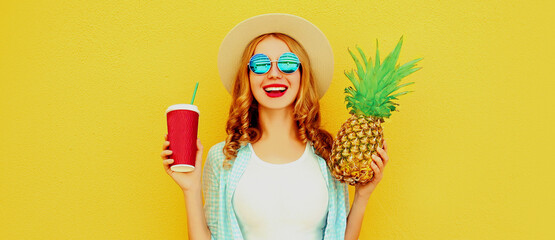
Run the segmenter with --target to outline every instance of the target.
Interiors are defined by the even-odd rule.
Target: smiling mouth
[[[268,88],[264,88],[264,92],[265,91],[268,93],[274,92],[274,93],[278,92],[282,92],[281,93],[286,91],[288,89],[285,87],[266,87]]]
[[[265,91],[267,96],[273,98],[275,98],[283,96],[287,90],[287,87],[281,86],[279,87],[268,87],[264,88],[264,92]]]

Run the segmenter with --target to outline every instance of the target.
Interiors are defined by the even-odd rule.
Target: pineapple
[[[351,185],[364,184],[370,181],[374,174],[370,166],[372,153],[378,155],[377,148],[383,146],[383,135],[382,124],[385,118],[390,118],[391,111],[395,111],[397,103],[393,102],[397,97],[413,91],[407,91],[391,94],[400,88],[415,83],[411,82],[399,85],[400,80],[421,68],[413,68],[422,58],[416,59],[401,66],[396,66],[403,39],[402,36],[395,48],[381,63],[376,39],[376,49],[375,64],[371,58],[366,59],[364,52],[357,46],[358,51],[361,56],[363,63],[348,49],[358,69],[344,73],[354,86],[345,88],[346,95],[345,100],[347,109],[350,109],[350,117],[341,127],[333,143],[331,157],[327,163],[332,175],[341,182],[346,182]]]

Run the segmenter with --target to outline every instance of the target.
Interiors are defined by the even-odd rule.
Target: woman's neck
[[[262,130],[262,135],[259,141],[279,143],[285,141],[285,142],[296,141],[300,141],[298,134],[298,129],[295,122],[293,114],[293,105],[283,109],[272,109],[266,108],[259,106],[259,123]]]

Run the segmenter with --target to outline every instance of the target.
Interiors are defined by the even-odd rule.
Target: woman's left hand
[[[373,160],[370,165],[374,173],[372,180],[363,185],[359,184],[355,185],[355,196],[366,198],[369,198],[371,194],[374,190],[377,185],[381,180],[383,176],[384,167],[389,162],[389,157],[387,154],[387,145],[384,138],[384,142],[383,146],[385,149],[379,148],[377,150],[380,156],[372,155]]]

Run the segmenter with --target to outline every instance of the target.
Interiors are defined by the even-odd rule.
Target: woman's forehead
[[[267,55],[271,59],[278,59],[283,53],[287,52],[291,52],[291,51],[287,45],[283,40],[270,36],[269,36],[258,43],[255,49],[254,55],[255,54],[262,53]]]

